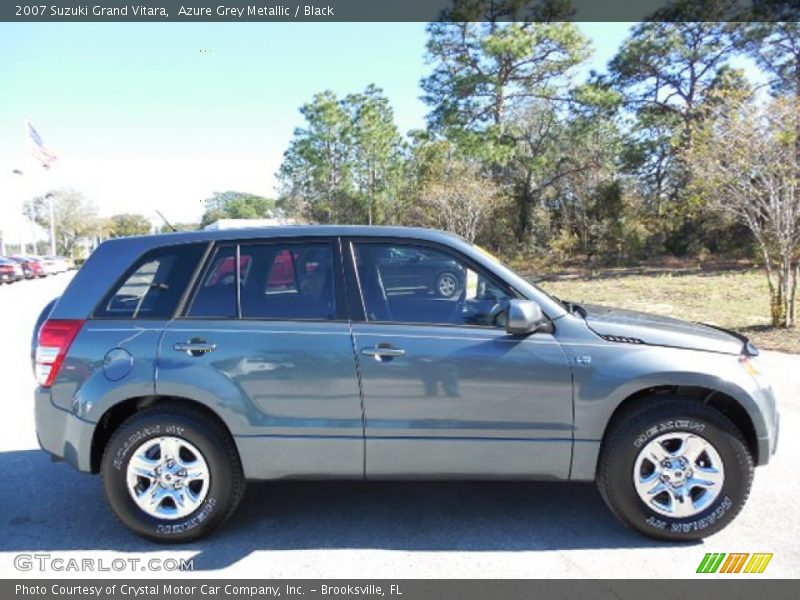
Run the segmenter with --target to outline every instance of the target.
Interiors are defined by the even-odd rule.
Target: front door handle
[[[217,348],[216,344],[208,343],[204,340],[198,339],[193,339],[188,342],[179,342],[174,344],[173,349],[179,352],[184,352],[191,356],[195,356],[196,357],[204,355],[213,351]]]
[[[397,357],[401,357],[405,355],[405,350],[393,346],[389,344],[380,344],[375,347],[368,347],[362,348],[361,352],[363,355],[372,356],[378,360],[389,359]]]

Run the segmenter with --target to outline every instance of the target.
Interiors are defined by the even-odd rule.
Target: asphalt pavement
[[[186,546],[158,546],[135,537],[117,522],[106,505],[98,477],[79,474],[67,465],[53,462],[38,448],[34,428],[32,400],[33,379],[29,357],[31,329],[40,310],[52,298],[59,295],[72,276],[68,274],[0,287],[0,577],[159,576],[149,559],[192,559],[193,572],[170,572],[169,577],[338,578],[655,578],[717,577],[694,573],[706,552],[769,552],[775,554],[764,574],[749,577],[800,577],[800,516],[796,499],[800,493],[800,476],[796,464],[800,449],[800,356],[764,352],[760,363],[777,390],[783,422],[778,453],[769,466],[757,469],[752,495],[741,515],[727,529],[703,542],[690,544],[658,543],[626,529],[610,514],[592,484],[522,483],[436,483],[282,482],[251,484],[234,519],[209,539]],[[98,573],[64,570],[84,559],[93,559]],[[31,562],[16,556],[45,555],[45,559],[33,559],[33,571],[19,571]]]

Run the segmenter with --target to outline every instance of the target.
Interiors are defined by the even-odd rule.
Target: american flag
[[[31,151],[34,156],[42,165],[45,169],[49,169],[52,164],[58,159],[58,156],[44,145],[41,135],[37,131],[30,122],[26,122],[27,133],[29,138]]]

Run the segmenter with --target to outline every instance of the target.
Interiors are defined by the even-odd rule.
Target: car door
[[[185,309],[184,316],[170,323],[161,342],[157,388],[160,394],[202,398],[233,423],[234,433],[250,478],[307,477],[363,477],[363,431],[362,408],[352,342],[340,283],[335,276],[340,271],[337,239],[279,240],[220,245],[214,252]]]
[[[504,305],[515,293],[499,280],[448,249],[399,240],[385,241],[354,239],[346,243],[348,268],[353,270],[353,296],[363,304],[364,318],[353,323],[353,333],[364,400],[367,477],[568,478],[571,457],[573,422],[571,370],[563,350],[550,332],[517,337],[507,334],[502,326]],[[457,266],[465,275],[460,292],[444,298],[434,284],[413,291],[387,288],[384,284],[380,258],[388,253],[406,253],[422,249],[432,262]],[[408,262],[406,268],[414,270],[414,262]]]

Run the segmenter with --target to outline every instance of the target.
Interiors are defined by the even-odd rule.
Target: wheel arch
[[[703,385],[662,385],[641,389],[627,396],[617,405],[607,422],[602,437],[602,441],[607,439],[609,432],[631,412],[648,399],[659,397],[689,399],[710,406],[731,420],[744,437],[756,463],[759,459],[759,452],[758,435],[755,423],[750,412],[742,402],[732,395],[715,388]]]
[[[90,465],[92,473],[99,473],[103,453],[114,432],[130,417],[140,411],[153,406],[179,406],[189,408],[198,412],[217,423],[230,437],[236,446],[230,427],[215,411],[203,403],[186,397],[158,395],[131,397],[119,402],[108,408],[98,420],[92,436]]]

